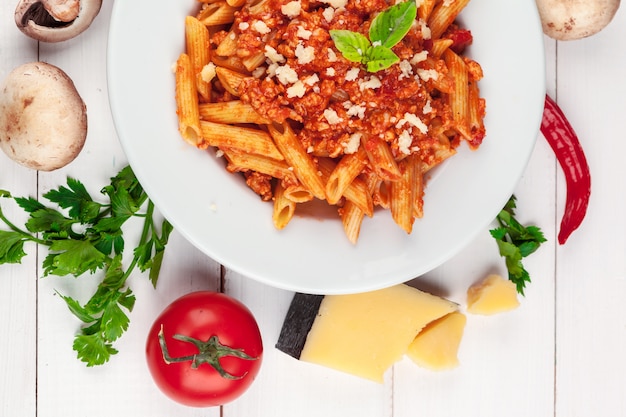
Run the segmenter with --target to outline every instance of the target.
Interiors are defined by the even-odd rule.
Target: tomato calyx
[[[191,368],[195,369],[203,364],[207,364],[214,368],[223,378],[233,380],[241,379],[246,376],[247,372],[240,376],[233,375],[224,370],[220,362],[221,357],[232,356],[246,360],[257,360],[258,358],[250,356],[242,350],[223,345],[219,340],[218,336],[212,336],[206,341],[201,340],[184,335],[178,334],[173,335],[172,338],[182,341],[192,343],[198,350],[197,354],[178,357],[171,357],[168,350],[163,330],[163,326],[161,326],[158,336],[163,358],[167,364],[191,361]]]

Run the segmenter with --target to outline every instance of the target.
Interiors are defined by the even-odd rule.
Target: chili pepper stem
[[[194,369],[205,363],[213,367],[223,378],[235,380],[243,378],[246,374],[239,376],[233,375],[224,370],[220,362],[221,358],[227,356],[234,356],[246,360],[257,360],[258,358],[252,357],[240,349],[235,349],[221,344],[217,336],[212,336],[206,341],[202,341],[188,336],[177,334],[172,336],[174,339],[194,344],[198,350],[197,354],[178,357],[171,357],[168,350],[163,330],[163,326],[161,326],[158,336],[164,360],[167,364],[191,361],[191,368]]]

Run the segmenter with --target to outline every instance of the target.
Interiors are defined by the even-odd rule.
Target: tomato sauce
[[[279,123],[286,121],[292,123],[305,149],[313,155],[336,157],[353,152],[349,144],[354,135],[376,135],[388,143],[394,157],[399,159],[416,152],[426,164],[433,165],[438,162],[438,148],[442,146],[441,135],[446,135],[452,139],[452,147],[459,143],[452,129],[452,115],[445,95],[453,88],[445,63],[439,58],[431,56],[432,41],[426,24],[417,20],[408,33],[393,49],[401,62],[376,73],[368,73],[361,64],[349,61],[337,50],[328,31],[332,29],[345,29],[367,35],[373,16],[394,4],[384,0],[337,0],[322,2],[301,0],[299,10],[286,12],[290,0],[268,0],[264,7],[245,6],[237,13],[232,27],[237,33],[237,56],[242,59],[250,58],[262,52],[269,58],[239,86],[241,100],[251,104],[259,113]],[[463,47],[471,43],[471,34],[464,30],[462,39]],[[224,37],[224,31],[214,35],[214,44]],[[415,115],[422,122],[422,128],[415,123]]]

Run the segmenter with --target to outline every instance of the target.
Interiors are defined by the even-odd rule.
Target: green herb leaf
[[[522,259],[536,251],[542,243],[546,241],[542,231],[537,226],[525,226],[519,223],[515,217],[516,200],[515,196],[511,196],[504,208],[501,210],[496,219],[501,227],[490,230],[490,233],[497,243],[500,255],[504,257],[508,273],[508,279],[515,283],[518,293],[524,296],[524,291],[526,284],[530,282],[530,277],[528,271],[523,267]]]
[[[372,46],[369,41],[365,36],[360,33],[347,30],[330,30],[330,34],[337,48],[347,60],[354,62],[362,62],[368,49]]]
[[[390,49],[386,47],[382,46],[374,46],[367,51],[366,67],[368,72],[374,73],[384,69],[388,68],[399,61],[399,57]]]
[[[59,276],[71,275],[78,276],[86,272],[93,272],[104,267],[107,259],[106,255],[96,249],[91,242],[80,240],[66,239],[68,240],[55,240],[50,246],[50,253],[44,261],[44,275],[49,275],[51,274]]]
[[[59,294],[72,314],[84,324],[80,332],[75,338],[73,345],[79,359],[89,366],[105,364],[117,351],[112,345],[128,328],[130,321],[127,312],[131,312],[135,303],[135,297],[126,282],[136,267],[147,272],[151,283],[156,286],[167,242],[173,228],[167,220],[163,221],[160,232],[156,230],[154,215],[155,208],[131,169],[127,166],[111,179],[111,183],[101,189],[101,194],[108,198],[108,202],[102,203],[95,201],[80,181],[68,177],[67,185],[49,191],[42,196],[58,207],[49,207],[34,198],[12,197],[8,191],[0,190],[0,197],[11,198],[26,212],[30,215],[24,226],[25,230],[16,226],[6,218],[0,206],[0,219],[10,230],[0,230],[0,263],[19,263],[25,255],[24,246],[25,242],[33,242],[50,248],[42,263],[45,276],[50,275],[78,277],[88,272],[94,277],[99,271],[101,280],[91,298],[83,305],[78,300]],[[138,218],[143,221],[142,233],[133,251],[133,259],[125,269],[122,262],[125,245],[123,227],[130,219]],[[145,205],[145,213],[139,212]]]
[[[361,33],[344,30],[330,30],[329,32],[337,48],[347,60],[364,64],[368,72],[376,72],[388,68],[399,61],[398,56],[390,49],[405,37],[416,18],[417,8],[415,0],[410,0],[395,5],[378,14],[371,23],[369,33],[369,39]]]
[[[86,363],[87,367],[106,364],[112,355],[119,353],[114,347],[103,338],[101,333],[95,333],[93,334],[76,336],[73,344],[73,348],[78,354],[78,359]]]
[[[369,35],[370,39],[375,47],[378,43],[386,48],[391,48],[395,45],[407,34],[416,18],[417,10],[416,1],[410,0],[395,5],[378,14],[373,20],[370,26]]]
[[[0,231],[0,264],[14,264],[21,263],[21,260],[26,254],[23,249],[24,245],[24,236],[17,232],[9,231]]]

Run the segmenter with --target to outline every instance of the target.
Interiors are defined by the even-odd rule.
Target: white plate
[[[430,179],[426,189],[424,218],[416,221],[412,235],[407,235],[396,226],[387,212],[377,212],[374,218],[365,218],[358,244],[354,246],[347,241],[339,220],[325,217],[297,217],[282,231],[275,230],[271,220],[272,205],[263,202],[245,186],[239,177],[226,173],[222,160],[184,144],[177,131],[172,66],[184,45],[184,17],[196,8],[195,0],[163,1],[156,8],[152,0],[115,1],[111,22],[108,49],[108,85],[113,118],[126,155],[138,178],[159,209],[188,240],[213,259],[246,276],[276,287],[301,292],[330,294],[358,292],[381,288],[412,279],[437,267],[464,248],[478,233],[485,230],[511,194],[527,163],[537,136],[542,113],[545,88],[543,38],[534,0],[473,0],[461,15],[463,25],[472,30],[475,39],[470,53],[483,67],[485,77],[479,86],[487,104],[487,136],[478,151],[472,152],[465,146]]]

